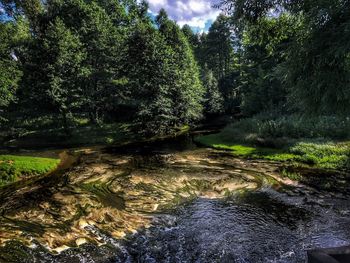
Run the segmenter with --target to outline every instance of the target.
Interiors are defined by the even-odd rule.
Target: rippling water
[[[0,205],[0,262],[240,262],[305,262],[307,249],[345,245],[350,244],[350,203],[348,193],[334,193],[299,185],[287,185],[279,179],[278,164],[236,159],[223,153],[207,149],[198,149],[192,144],[177,142],[170,144],[122,149],[106,152],[98,150],[85,150],[79,163],[66,172],[0,191],[1,200]]]
[[[348,216],[340,214],[331,209],[310,206],[306,206],[298,197],[289,198],[270,189],[264,189],[253,193],[249,193],[241,200],[223,200],[200,198],[182,209],[169,220],[166,217],[149,229],[130,238],[126,244],[135,261],[142,262],[305,262],[305,250],[316,247],[325,247],[349,244],[350,236],[350,220]]]

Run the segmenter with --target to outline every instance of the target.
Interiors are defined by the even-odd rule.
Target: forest
[[[291,1],[285,0],[223,1],[216,7],[224,10],[207,32],[195,34],[187,24],[182,28],[168,18],[164,9],[154,18],[149,16],[147,2],[106,0],[94,1],[72,0],[67,1],[53,0],[43,2],[39,0],[23,1],[2,0],[1,33],[1,130],[12,130],[14,137],[27,128],[51,126],[62,130],[68,135],[74,127],[82,123],[89,123],[93,125],[122,122],[132,123],[137,131],[150,135],[171,134],[175,129],[227,114],[249,117],[264,114],[274,119],[283,117],[287,120],[292,114],[305,118],[305,122],[313,118],[325,117],[345,133],[349,126],[350,97],[349,80],[349,2],[344,0],[328,1]]]
[[[0,262],[252,262],[256,263],[277,262],[336,262],[332,261],[312,261],[313,249],[350,245],[349,213],[350,179],[350,0],[201,0],[220,13],[207,31],[197,31],[190,25],[179,25],[164,6],[157,14],[151,11],[151,2],[135,0],[0,0]],[[340,262],[348,262],[350,250],[346,249],[315,251]]]
[[[338,167],[347,167],[349,150],[346,143],[338,144],[339,140],[346,141],[350,136],[350,73],[349,41],[350,16],[349,1],[279,0],[222,0],[212,7],[223,11],[213,23],[208,32],[196,33],[187,25],[180,28],[162,8],[156,16],[149,13],[147,1],[123,0],[104,0],[88,1],[80,0],[20,1],[1,0],[2,11],[0,29],[1,39],[0,88],[0,142],[6,147],[35,147],[55,146],[68,147],[91,144],[113,144],[123,141],[172,135],[208,123],[222,122],[228,124],[221,134],[197,139],[199,143],[211,146],[217,145],[228,148],[235,143],[276,148],[287,148],[302,140],[308,142],[306,152],[315,147],[318,156],[308,157],[306,161],[317,162],[322,158],[326,164],[329,158]],[[340,154],[333,149],[341,147]],[[314,145],[312,140],[322,141]]]

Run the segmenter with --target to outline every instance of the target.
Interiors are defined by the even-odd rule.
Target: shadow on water
[[[127,145],[117,146],[110,147],[106,148],[106,152],[116,154],[129,154],[147,156],[147,155],[164,154],[168,154],[185,151],[194,150],[197,148],[197,144],[194,142],[193,137],[195,135],[188,134],[184,134],[179,136],[168,138],[166,138],[154,141],[139,143],[131,143]]]
[[[85,152],[78,163],[66,171],[42,178],[27,185],[9,188],[0,192],[2,197],[0,223],[0,262],[196,262],[281,262],[304,262],[306,255],[305,250],[310,248],[346,245],[350,242],[350,209],[349,198],[298,186],[286,186],[274,178],[278,175],[278,168],[268,163],[236,159],[216,151],[197,148],[189,135],[176,138],[136,145],[110,148],[103,151],[93,150]]]
[[[124,245],[129,251],[134,262],[273,262],[305,262],[305,249],[315,246],[340,245],[346,244],[350,237],[350,231],[346,226],[349,222],[349,218],[335,219],[324,215],[324,211],[311,211],[298,205],[287,204],[280,201],[276,202],[270,194],[258,191],[257,193],[245,194],[243,198],[227,200],[209,199],[201,198],[181,209],[172,217],[159,219],[155,225],[127,238]]]

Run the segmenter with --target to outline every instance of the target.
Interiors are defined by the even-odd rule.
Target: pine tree
[[[5,111],[9,104],[15,100],[15,93],[18,87],[19,81],[22,75],[22,72],[16,56],[14,53],[13,46],[14,45],[13,40],[15,32],[15,27],[13,23],[9,22],[4,24],[0,22],[0,39],[3,41],[0,41],[0,122],[4,121],[6,116]]]
[[[127,69],[128,73],[129,83],[132,95],[132,102],[136,104],[137,108],[137,116],[136,120],[137,126],[142,132],[149,134],[164,134],[170,132],[174,125],[176,116],[174,116],[173,111],[174,105],[170,94],[173,83],[170,69],[171,65],[171,52],[159,32],[149,23],[139,23],[132,32],[127,44],[128,48],[128,65]]]
[[[193,52],[186,38],[181,30],[174,22],[169,20],[165,11],[162,9],[156,19],[159,30],[171,51],[172,67],[173,84],[172,91],[172,96],[174,103],[174,114],[177,118],[175,125],[182,125],[191,123],[202,118],[202,112],[203,108],[202,105],[204,93],[204,89],[200,80],[199,73],[199,69],[194,57]]]
[[[187,40],[191,46],[195,53],[199,45],[199,36],[193,32],[193,31],[190,26],[186,24],[186,25],[183,26],[181,30],[187,39]]]
[[[88,113],[91,122],[98,123],[102,123],[105,113],[114,108],[120,101],[123,86],[125,51],[126,47],[125,42],[128,32],[128,28],[131,22],[131,17],[135,16],[134,11],[127,13],[136,5],[135,1],[121,1],[105,0],[91,1],[71,0],[67,1],[57,0],[52,0],[48,6],[47,20],[54,19],[57,15],[63,20],[67,28],[75,32],[78,36],[86,52],[86,56],[83,62],[86,73],[84,81],[82,84],[84,103],[82,106],[82,110]]]
[[[218,17],[211,26],[205,40],[204,45],[204,52],[206,56],[206,60],[205,62],[208,66],[208,68],[212,70],[215,76],[219,80],[228,75],[231,71],[234,60],[233,44],[232,39],[232,35],[228,18],[223,15],[219,15]]]
[[[206,114],[210,115],[214,115],[222,113],[224,110],[224,100],[222,95],[219,89],[219,85],[217,80],[214,76],[213,72],[205,67],[202,79],[204,79],[202,81],[206,91],[205,102],[205,110]]]
[[[219,84],[219,89],[224,99],[224,108],[225,112],[234,112],[234,109],[238,102],[237,93],[237,79],[239,74],[237,66],[237,52],[234,52],[234,47],[233,34],[232,32],[229,18],[221,14],[211,26],[207,34],[202,34],[200,41],[200,45],[197,57],[200,63],[202,70],[206,71],[206,67],[212,71]]]
[[[68,132],[68,118],[74,109],[79,108],[82,104],[82,91],[81,87],[82,79],[84,73],[84,69],[82,63],[86,56],[79,38],[70,31],[58,17],[49,27],[46,33],[43,43],[48,60],[45,66],[48,79],[47,88],[47,93],[54,107],[55,107],[62,117],[62,121],[65,131]]]

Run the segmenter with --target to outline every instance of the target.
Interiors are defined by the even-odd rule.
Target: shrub
[[[282,137],[286,137],[298,139],[301,138],[321,138],[344,139],[350,137],[350,118],[333,116],[303,117],[297,115],[293,115],[281,117],[269,118],[265,115],[259,115],[249,119],[245,119],[233,124],[231,128],[234,129],[238,129],[245,132],[256,133],[258,137],[266,138],[271,137],[275,138]]]

